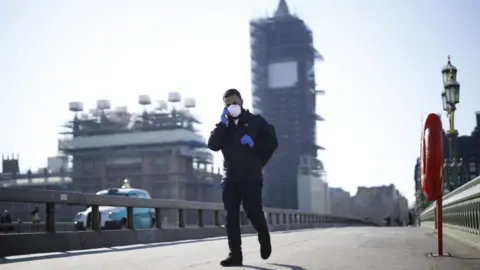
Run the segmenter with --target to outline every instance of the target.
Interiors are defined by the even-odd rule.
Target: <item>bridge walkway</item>
[[[429,257],[427,253],[436,252],[436,237],[431,229],[415,227],[345,227],[281,232],[272,233],[273,253],[269,260],[263,261],[259,256],[259,248],[255,235],[243,236],[244,259],[245,269],[277,270],[333,270],[337,269],[394,270],[476,270],[480,269],[480,252],[476,247],[468,245],[446,236],[445,251],[451,253],[452,257],[437,258]],[[5,258],[0,265],[1,270],[35,269],[40,267],[51,270],[82,269],[129,270],[166,269],[202,269],[207,270],[222,269],[218,263],[226,254],[227,243],[225,237],[207,239],[111,248],[50,254],[18,256]]]

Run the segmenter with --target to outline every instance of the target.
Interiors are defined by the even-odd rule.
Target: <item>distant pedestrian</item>
[[[30,213],[30,214],[32,218],[32,222],[35,223],[40,223],[41,219],[40,216],[40,212],[38,206],[35,206],[34,210]]]
[[[9,214],[8,210],[4,210],[4,212],[1,217],[0,222],[0,223],[5,224],[10,224],[12,223],[12,219],[10,213]]]
[[[390,227],[392,225],[391,222],[391,218],[390,216],[386,216],[384,220],[384,225],[388,227]]]
[[[401,226],[401,222],[399,217],[397,217],[394,219],[394,223],[395,225],[393,226]]]
[[[9,210],[5,210],[0,219],[0,224],[2,225],[1,230],[6,233],[13,230],[13,226],[11,226],[12,220],[10,213],[7,211]]]
[[[408,216],[408,225],[413,226],[414,224],[414,220],[412,211],[409,211]]]

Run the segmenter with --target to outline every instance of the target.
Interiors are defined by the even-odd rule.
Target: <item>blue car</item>
[[[100,228],[105,230],[126,229],[127,215],[126,207],[104,206],[99,206],[100,218]],[[148,208],[133,208],[134,220],[134,229],[146,229],[154,227],[155,221],[155,210]],[[110,189],[97,192],[96,195],[121,196],[136,198],[151,198],[149,193],[146,191],[141,189],[127,188],[122,188],[118,189]],[[74,225],[77,230],[86,230],[91,228],[91,221],[92,223],[91,213],[92,209],[90,207],[83,212],[79,212],[74,219]]]

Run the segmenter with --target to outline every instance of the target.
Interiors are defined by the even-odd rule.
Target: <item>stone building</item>
[[[351,198],[349,193],[338,188],[331,188],[330,193],[331,207],[333,215],[352,216],[359,218],[367,218],[372,221],[380,223],[388,216],[393,220],[397,219],[402,223],[406,222],[408,217],[408,201],[392,184],[388,186],[368,187],[358,187],[357,193]]]

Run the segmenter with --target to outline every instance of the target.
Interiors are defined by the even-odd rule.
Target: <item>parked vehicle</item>
[[[126,207],[104,206],[99,206],[100,217],[99,220],[101,229],[108,230],[125,229],[127,221],[127,212]],[[133,208],[134,219],[134,229],[145,229],[154,227],[155,221],[155,213],[154,209],[144,208]],[[123,196],[134,198],[151,198],[149,193],[146,190],[130,188],[124,185],[119,189],[110,189],[97,192],[96,195]],[[74,219],[74,223],[76,230],[86,230],[91,228],[92,216],[92,208],[90,207],[84,211],[77,214]]]

